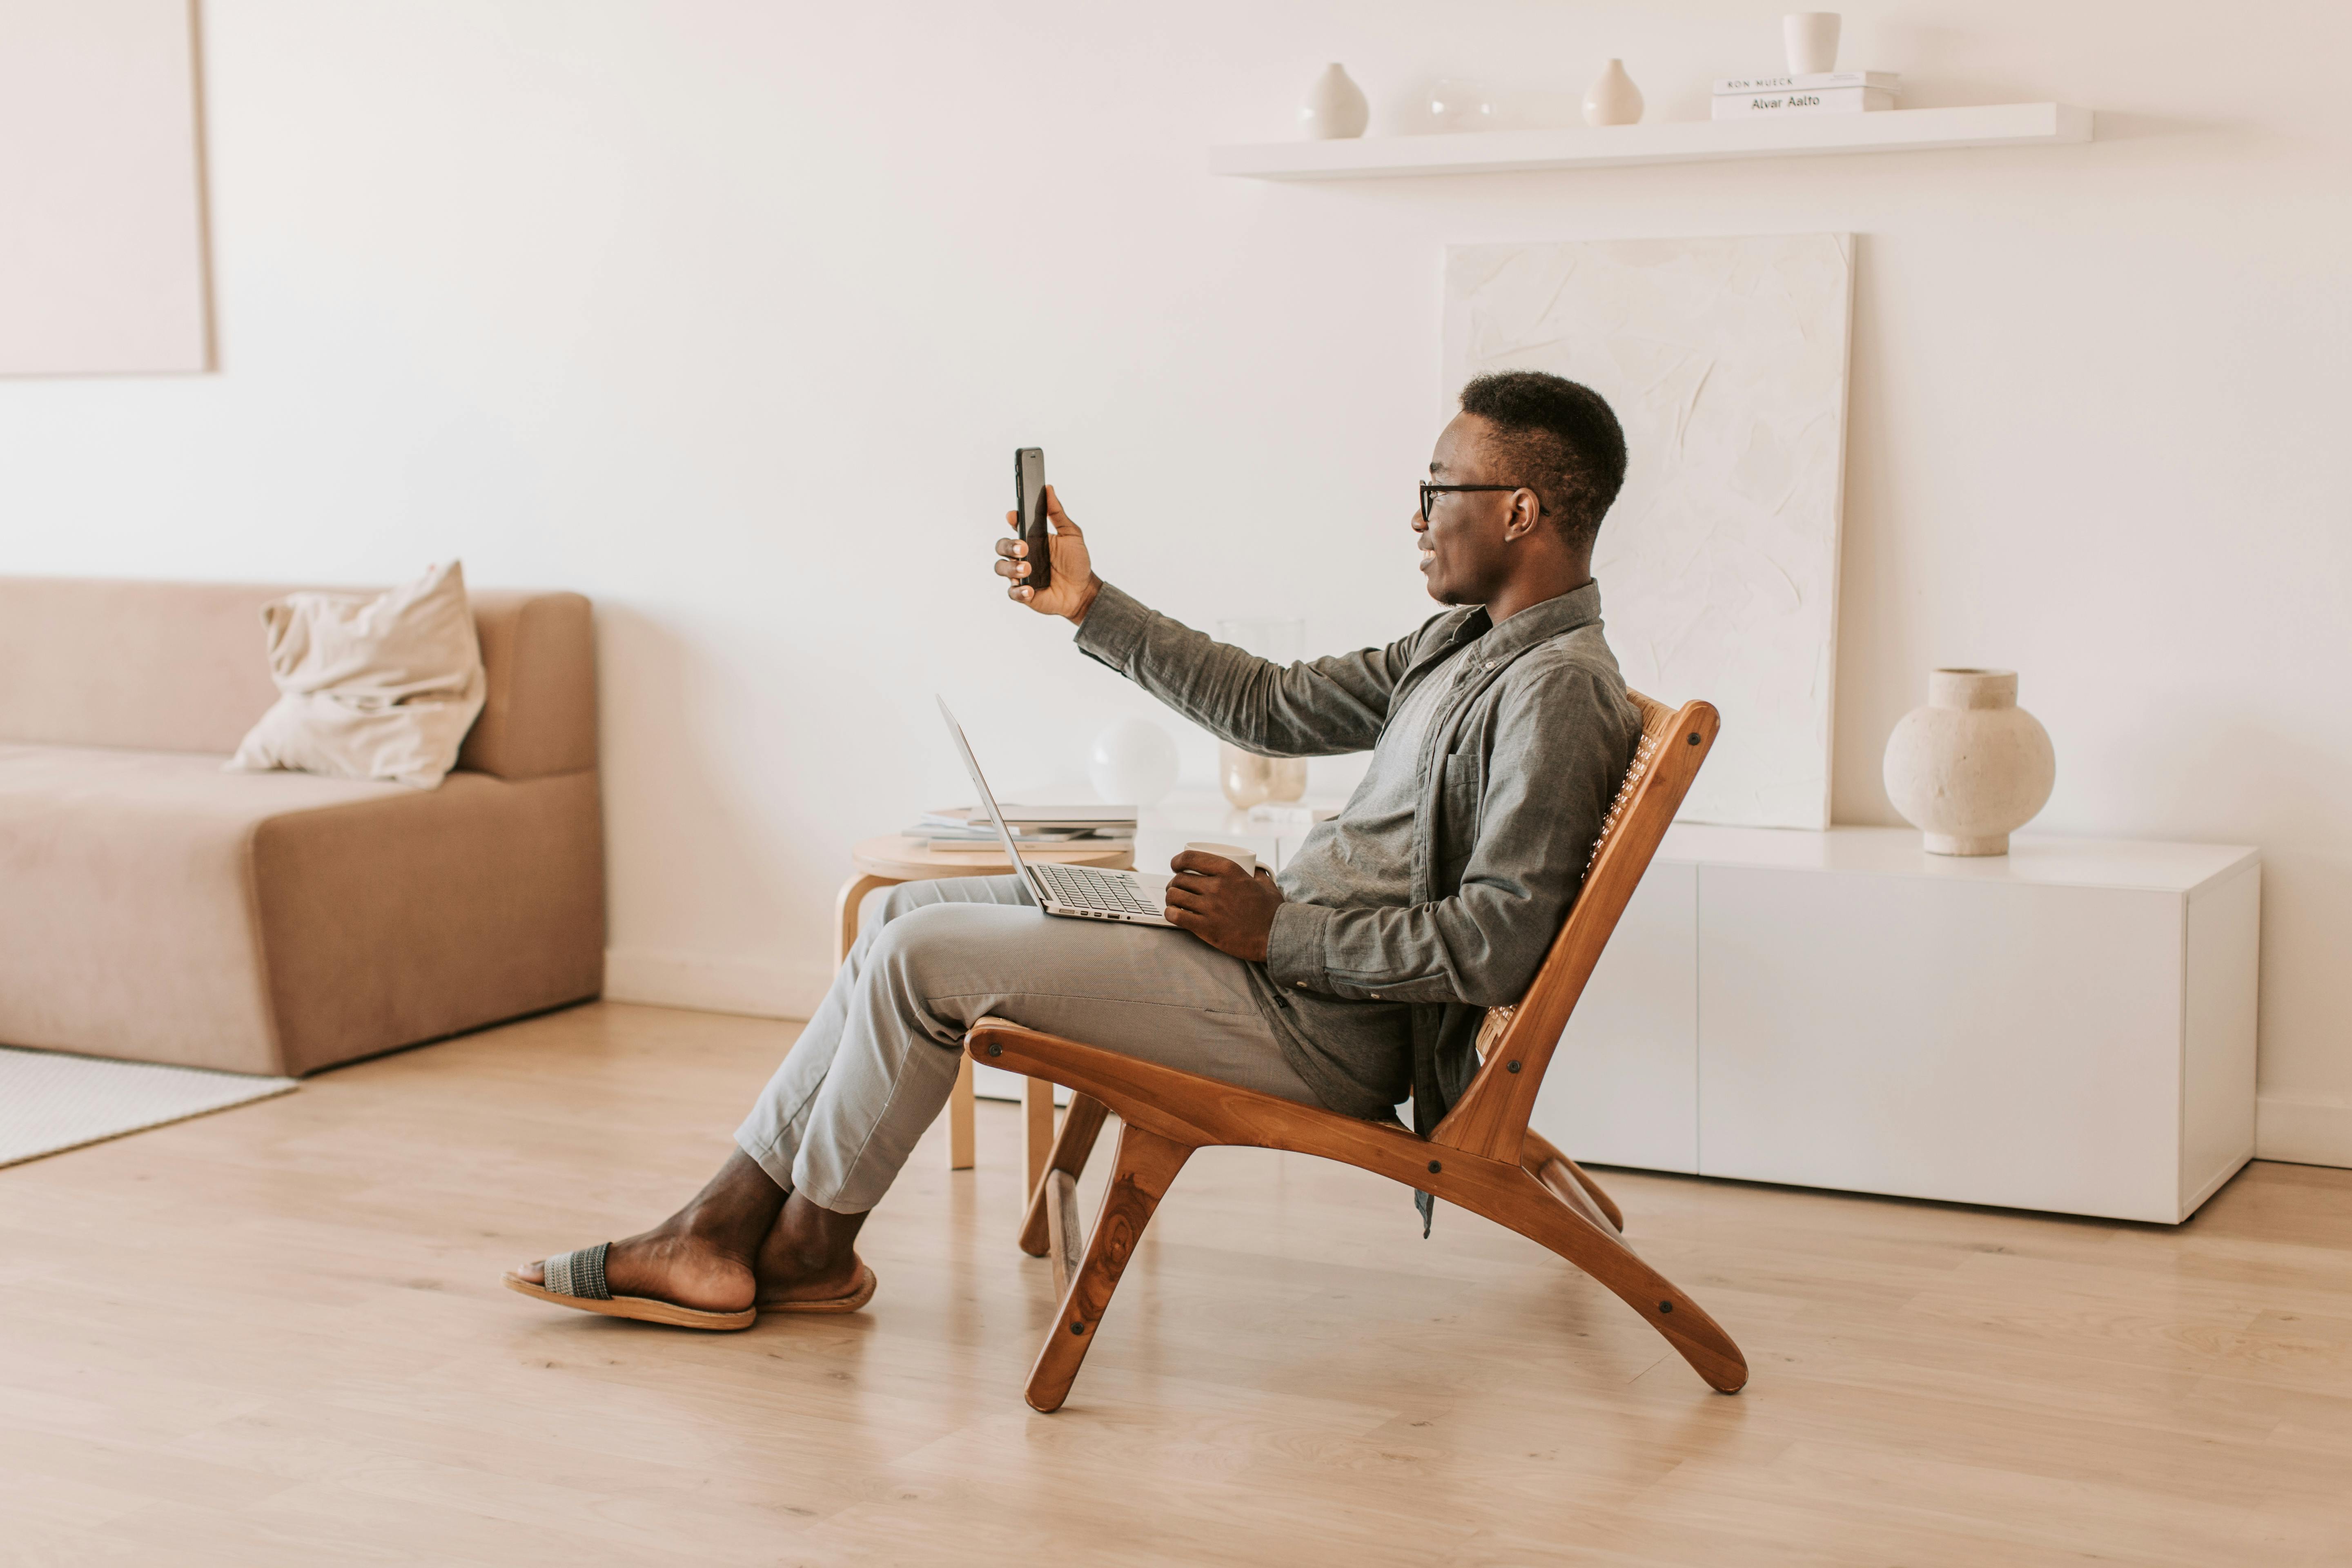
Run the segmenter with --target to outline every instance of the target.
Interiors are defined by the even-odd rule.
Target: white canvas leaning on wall
[[[1504,368],[1546,370],[1590,385],[1608,400],[1624,426],[1630,454],[1625,486],[1601,532],[1594,563],[1609,637],[1631,685],[1669,704],[1703,697],[1722,710],[1722,734],[1680,814],[1684,820],[1818,830],[1829,826],[1832,699],[1853,260],[1851,235],[1798,236],[1460,246],[1445,253],[1444,360],[1447,405],[1470,376]]]
[[[198,373],[210,365],[191,0],[0,0],[0,375]]]

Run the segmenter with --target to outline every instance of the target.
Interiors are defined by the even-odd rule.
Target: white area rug
[[[53,1052],[0,1047],[0,1167],[289,1091],[298,1080],[103,1059]]]

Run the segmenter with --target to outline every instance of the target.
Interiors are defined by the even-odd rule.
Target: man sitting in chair
[[[1307,757],[1372,750],[1371,764],[1340,816],[1316,827],[1279,878],[1195,853],[1174,859],[1164,927],[1046,918],[1016,877],[908,882],[868,896],[860,935],[825,998],[736,1133],[737,1151],[686,1207],[645,1234],[523,1266],[507,1277],[517,1290],[586,1310],[709,1329],[748,1327],[758,1311],[855,1311],[876,1288],[852,1243],[953,1089],[964,1032],[988,1016],[1348,1115],[1383,1118],[1410,1093],[1425,1135],[1475,1073],[1474,1040],[1485,1009],[1521,996],[1565,919],[1642,728],[1602,631],[1591,547],[1625,473],[1623,434],[1601,396],[1559,377],[1520,370],[1475,379],[1438,440],[1412,524],[1429,595],[1450,608],[1392,645],[1277,668],[1158,615],[1094,574],[1087,541],[1049,490],[1051,586],[1033,591],[1020,541],[999,539],[994,567],[1015,601],[1076,625],[1076,645],[1224,740],[1260,754]]]

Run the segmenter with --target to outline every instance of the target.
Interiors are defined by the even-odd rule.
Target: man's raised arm
[[[1051,587],[1037,593],[1024,585],[1026,545],[1014,536],[997,541],[995,572],[1013,582],[1007,595],[1042,613],[1061,616],[1077,625],[1080,651],[1128,677],[1218,737],[1259,754],[1297,757],[1370,750],[1386,719],[1391,696],[1410,662],[1414,637],[1379,647],[1283,667],[1250,655],[1155,612],[1095,575],[1082,531],[1069,520],[1051,486],[1047,488],[1047,513],[1053,527]],[[1018,516],[1006,514],[1017,536]]]

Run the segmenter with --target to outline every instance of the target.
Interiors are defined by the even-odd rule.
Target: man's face
[[[1411,520],[1422,550],[1421,567],[1431,596],[1448,605],[1486,603],[1505,568],[1505,528],[1510,517],[1510,490],[1444,492],[1433,498],[1429,519],[1424,522],[1417,507]],[[1443,484],[1511,484],[1517,477],[1497,472],[1488,456],[1487,422],[1467,413],[1458,415],[1446,426],[1436,442],[1429,472],[1432,482]]]

